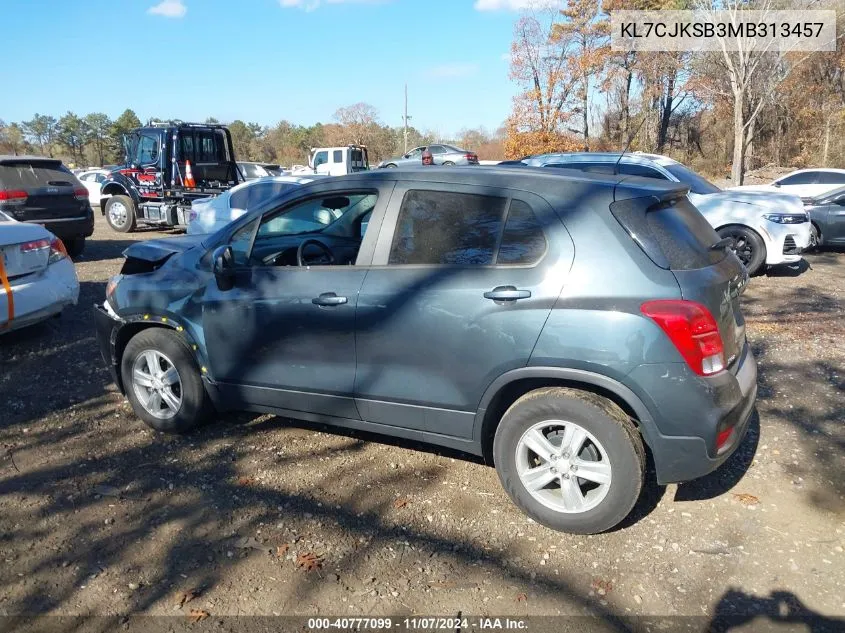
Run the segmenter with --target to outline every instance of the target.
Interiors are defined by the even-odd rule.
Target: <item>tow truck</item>
[[[102,184],[100,208],[109,224],[115,231],[127,233],[136,229],[139,224],[162,227],[184,228],[187,224],[191,202],[196,199],[216,196],[243,181],[236,164],[230,132],[225,126],[174,121],[150,121],[147,125],[134,130],[124,137],[125,163],[112,169]]]

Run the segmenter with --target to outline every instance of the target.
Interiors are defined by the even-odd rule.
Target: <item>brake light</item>
[[[89,195],[87,189],[83,188],[74,188],[74,194],[77,200],[83,201],[88,200]]]
[[[717,433],[716,443],[716,447],[717,451],[724,447],[733,434],[733,427],[729,427]]]
[[[23,204],[26,200],[28,196],[27,192],[22,190],[0,190],[0,204]]]
[[[48,264],[52,264],[68,257],[67,251],[61,239],[55,237],[50,243],[50,252],[48,260]]]
[[[699,375],[707,376],[717,373],[725,368],[724,345],[715,320],[709,310],[704,306],[695,302],[686,300],[658,300],[644,303],[641,307],[642,313],[656,322],[671,340],[691,369]]]
[[[31,253],[36,251],[45,249],[50,248],[50,241],[47,239],[39,239],[41,240],[32,241],[20,244],[19,249],[22,253]]]

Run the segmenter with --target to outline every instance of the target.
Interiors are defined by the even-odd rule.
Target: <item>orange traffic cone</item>
[[[189,160],[186,160],[185,171],[184,186],[188,188],[196,188],[196,183],[193,177],[191,165]]]

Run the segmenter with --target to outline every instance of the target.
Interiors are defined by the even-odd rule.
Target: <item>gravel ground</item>
[[[507,499],[493,470],[467,457],[406,443],[381,444],[360,433],[341,434],[271,416],[229,416],[185,437],[155,435],[136,418],[109,378],[97,349],[90,307],[103,298],[106,279],[120,269],[120,252],[131,242],[161,233],[115,234],[99,217],[95,235],[77,266],[82,286],[79,305],[58,319],[0,339],[0,614],[189,614],[193,608],[221,615],[596,614],[600,616],[750,614],[779,618],[787,610],[833,617],[845,616],[845,441],[843,391],[845,252],[810,254],[807,266],[782,269],[753,279],[744,299],[749,335],[760,362],[759,414],[739,451],[717,473],[687,485],[647,488],[631,519],[611,533],[587,537],[558,534],[527,520]]]

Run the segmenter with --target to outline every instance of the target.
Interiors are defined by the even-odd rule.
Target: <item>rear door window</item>
[[[659,266],[673,270],[690,270],[708,267],[724,259],[728,249],[711,249],[713,245],[720,240],[718,234],[687,197],[683,197],[667,202],[652,204],[653,198],[641,198],[615,202],[610,205],[611,212],[641,249]]]
[[[7,189],[29,189],[50,186],[70,186],[74,184],[75,178],[69,170],[58,161],[14,162],[7,161],[0,166],[0,184]]]
[[[845,174],[833,172],[819,172],[818,177],[817,184],[834,185],[841,185],[845,184]]]
[[[401,206],[388,261],[389,265],[493,265],[497,243],[503,227],[503,217],[508,198],[502,197],[441,191],[410,190],[405,195]]]

